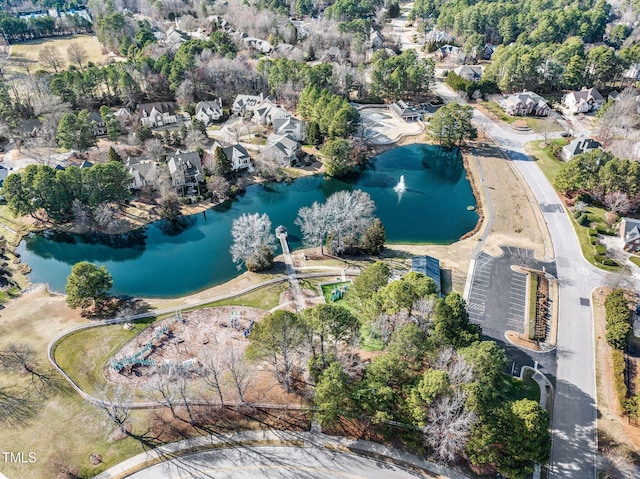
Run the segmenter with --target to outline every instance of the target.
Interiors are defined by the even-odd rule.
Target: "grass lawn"
[[[594,254],[595,250],[594,246],[590,244],[589,228],[579,225],[571,215],[571,221],[579,240],[582,252],[587,261],[600,268],[607,271],[614,272],[619,270],[619,266],[606,266],[594,260]],[[590,221],[596,223],[597,226],[602,226],[607,227],[604,217],[605,217],[606,210],[592,205],[590,205],[584,210],[589,216]]]
[[[361,342],[361,348],[366,351],[382,351],[385,345],[383,341],[375,336],[371,334],[371,325],[365,325],[360,328]]]
[[[540,389],[537,383],[532,378],[533,373],[530,371],[526,371],[523,380],[511,377],[507,378],[509,385],[503,396],[504,401],[508,401],[524,399],[529,399],[538,402],[540,398]]]
[[[478,102],[478,104],[485,108],[501,120],[509,124],[512,124],[516,121],[520,120],[525,122],[529,128],[535,132],[542,132],[546,129],[551,132],[559,131],[563,130],[562,126],[555,120],[551,121],[543,117],[511,116],[506,114],[503,108],[497,103],[493,101],[487,102]]]
[[[346,286],[350,288],[352,287],[352,283],[348,281],[346,282],[338,282],[321,285],[323,295],[327,304],[333,304],[342,306],[351,311],[357,311],[357,306],[354,302],[352,296],[350,296],[348,291],[344,294],[342,298],[335,301],[331,300],[333,290],[337,287],[338,288],[344,287]]]
[[[630,258],[629,258],[631,262],[640,267],[640,256],[630,256]]]
[[[68,336],[58,343],[54,352],[54,357],[60,366],[76,383],[82,389],[87,393],[92,394],[99,390],[105,383],[105,379],[102,373],[102,369],[109,359],[126,343],[155,321],[157,318],[146,318],[138,322],[134,323],[134,327],[130,330],[124,329],[123,325],[114,325],[92,328],[80,331]]]
[[[540,148],[541,141],[535,141],[524,144],[524,147],[526,151],[536,162],[539,167],[552,184],[554,183],[556,177],[564,163],[553,156],[549,150],[549,148]],[[558,144],[563,146],[568,144],[568,140],[564,138],[558,138],[548,141],[552,144]]]
[[[252,307],[265,310],[269,310],[278,306],[281,294],[289,289],[289,283],[285,281],[281,283],[266,286],[246,294],[232,298],[206,304],[198,307],[198,309],[219,306],[229,306],[227,305]]]
[[[26,66],[30,67],[32,72],[41,69],[50,70],[50,68],[39,61],[39,52],[46,46],[53,46],[58,50],[62,63],[62,68],[65,69],[69,64],[67,56],[67,49],[72,43],[76,43],[82,46],[87,52],[87,62],[92,62],[98,64],[107,63],[109,59],[108,55],[103,54],[103,49],[96,36],[88,35],[74,35],[58,38],[45,38],[17,44],[11,46],[11,54],[7,62],[7,66],[8,70],[20,70],[24,71]]]

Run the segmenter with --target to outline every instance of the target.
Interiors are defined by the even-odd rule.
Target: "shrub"
[[[620,407],[624,410],[628,393],[628,389],[625,380],[625,360],[623,352],[619,350],[613,350],[612,353],[614,386]]]
[[[614,229],[612,229],[599,225],[596,227],[596,231],[600,234],[602,234],[612,236],[616,235],[616,233]]]
[[[589,226],[590,223],[590,219],[588,214],[582,213],[576,220],[579,225],[584,226]]]
[[[577,219],[582,215],[582,212],[578,210],[576,210],[573,214],[574,219],[578,220]]]
[[[593,228],[589,228],[588,231],[589,236],[596,236],[598,234],[598,230]]]
[[[607,249],[605,245],[600,244],[595,246],[595,250],[598,255],[605,255]]]
[[[619,266],[619,264],[615,260],[611,258],[605,257],[600,263],[606,266]]]
[[[597,237],[591,236],[589,239],[590,244],[595,246],[599,244],[599,239]]]

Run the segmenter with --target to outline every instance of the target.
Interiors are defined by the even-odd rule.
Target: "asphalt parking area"
[[[494,257],[482,251],[477,259],[468,300],[468,311],[471,321],[481,325],[485,335],[501,340],[507,330],[511,330],[524,333],[525,323],[525,308],[527,293],[527,275],[513,270],[512,266],[526,267],[546,271],[555,275],[555,264],[538,261],[534,256],[534,251],[526,249],[506,246],[502,248],[504,254],[499,257]]]

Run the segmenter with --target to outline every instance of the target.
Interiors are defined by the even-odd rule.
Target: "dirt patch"
[[[628,418],[621,415],[614,386],[613,374],[613,364],[611,354],[611,348],[607,343],[605,337],[605,315],[604,302],[607,296],[611,291],[610,287],[599,288],[593,295],[592,299],[594,322],[596,361],[597,397],[598,421],[598,438],[599,448],[602,450],[615,445],[620,445],[640,455],[640,428],[629,424]]]
[[[539,351],[541,350],[537,342],[530,340],[524,335],[514,331],[506,331],[505,335],[508,341],[519,347],[535,351]]]
[[[260,321],[268,312],[254,308],[225,306],[214,308],[200,309],[176,315],[158,322],[153,327],[145,330],[115,354],[110,364],[106,365],[103,372],[107,380],[116,383],[123,383],[135,388],[146,388],[160,371],[171,374],[178,370],[195,375],[201,365],[205,364],[208,356],[221,356],[232,348],[242,355],[248,343],[246,337],[255,321]],[[123,367],[118,371],[112,366]]]

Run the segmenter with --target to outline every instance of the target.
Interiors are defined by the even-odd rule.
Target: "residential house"
[[[463,65],[453,70],[456,74],[468,81],[478,82],[482,78],[483,72],[483,67],[475,65]]]
[[[265,98],[262,93],[258,95],[247,95],[241,94],[236,97],[232,106],[232,112],[236,114],[243,114],[247,112],[253,112],[254,108],[258,105],[262,104],[265,100],[272,101],[276,99],[270,96]]]
[[[562,156],[565,161],[571,160],[574,156],[579,154],[588,152],[601,147],[600,143],[592,139],[587,137],[582,136],[572,141],[572,142],[562,148]]]
[[[223,116],[222,107],[221,108],[222,103],[221,99],[216,99],[212,101],[202,101],[197,103],[195,109],[195,118],[205,123],[205,125],[210,123],[212,121],[218,121]]]
[[[635,81],[640,80],[640,63],[632,63],[629,68],[624,72],[623,77],[630,80]]]
[[[251,158],[245,147],[239,144],[223,147],[219,142],[214,142],[211,149],[211,154],[215,155],[216,148],[221,147],[227,157],[231,162],[233,171],[238,171],[244,169],[252,170]]]
[[[261,53],[266,54],[272,50],[272,46],[270,42],[258,38],[252,37],[246,37],[242,39],[246,47],[257,51]]]
[[[459,47],[447,44],[443,46],[436,50],[435,54],[436,58],[442,61],[443,60],[448,58],[455,61],[460,60],[462,55],[462,51]]]
[[[166,34],[165,44],[172,50],[177,50],[180,46],[182,44],[190,40],[189,35],[183,32],[172,27]]]
[[[411,271],[420,273],[434,280],[436,287],[436,291],[439,295],[441,291],[441,276],[439,260],[430,256],[424,255],[426,256],[414,256],[411,260]]]
[[[167,156],[167,164],[174,187],[184,194],[194,194],[197,190],[199,193],[200,182],[205,180],[201,172],[201,160],[198,152],[189,152],[183,153],[178,150],[175,154]]]
[[[483,60],[490,60],[495,52],[496,46],[489,44],[487,44],[484,49],[482,57]]]
[[[454,37],[442,30],[431,30],[425,34],[425,43],[448,43],[454,41]]]
[[[87,160],[83,160],[79,166],[79,168],[83,169],[90,168],[95,165],[93,163]]]
[[[147,127],[152,128],[177,124],[177,118],[175,110],[175,103],[171,102],[156,102],[152,103],[139,104],[138,108],[140,118],[140,122]]]
[[[322,61],[325,62],[337,62],[341,60],[342,58],[342,52],[339,47],[335,46],[333,46],[324,52],[322,56]]]
[[[579,91],[572,91],[563,96],[562,103],[570,113],[584,113],[597,110],[604,104],[604,99],[597,89],[593,88],[584,88]]]
[[[129,109],[125,107],[121,107],[121,108],[117,110],[114,114],[119,121],[121,126],[124,128],[128,128],[132,127],[133,123],[133,118],[131,113]]]
[[[287,111],[279,107],[273,102],[269,100],[265,100],[264,102],[254,108],[253,113],[253,121],[259,124],[264,125],[273,124],[274,120],[288,118],[292,115]]]
[[[91,124],[93,131],[94,136],[98,137],[99,136],[103,136],[107,134],[106,124],[99,113],[95,111],[91,111],[89,114],[89,120]]]
[[[300,146],[295,140],[286,135],[282,135],[275,133],[268,136],[266,145],[263,151],[265,158],[279,162],[281,164],[288,166],[296,162],[296,153]]]
[[[279,118],[274,120],[273,123],[274,133],[288,136],[292,139],[299,142],[303,142],[306,138],[305,131],[305,122],[296,118],[290,116],[287,118]]]
[[[384,38],[379,30],[373,30],[370,35],[370,47],[374,49],[380,48],[383,44],[384,42]]]
[[[543,98],[535,93],[528,91],[523,91],[523,92],[510,95],[502,102],[502,106],[507,114],[514,116],[527,116],[531,115],[538,116],[547,116],[550,110],[549,106]]]
[[[304,52],[299,48],[294,45],[286,43],[280,43],[274,47],[271,56],[275,58],[285,58],[292,59],[298,61],[304,61]]]
[[[620,222],[619,228],[619,232],[622,239],[624,250],[634,252],[640,252],[640,220],[626,217]]]
[[[402,100],[400,100],[388,105],[389,110],[395,115],[399,118],[404,120],[408,122],[413,121],[419,121],[423,119],[422,114],[414,107],[408,105]]]
[[[132,180],[128,187],[135,190],[139,190],[145,187],[155,186],[158,178],[158,163],[150,159],[143,157],[128,157],[124,164],[131,176]]]

